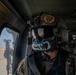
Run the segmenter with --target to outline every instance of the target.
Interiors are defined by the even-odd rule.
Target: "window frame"
[[[14,59],[13,63],[12,74],[14,73],[15,65],[15,59],[16,55],[15,55],[17,51],[20,41],[20,35],[21,37],[20,33],[21,32],[17,29],[12,25],[6,22],[4,23],[0,26],[0,37],[4,28],[8,28],[18,33],[19,34],[19,38],[18,38],[16,46],[15,45],[14,50],[13,61]]]
[[[0,36],[2,31],[5,27],[6,27],[11,29],[16,32],[20,34],[20,31],[10,24],[6,22],[4,23],[0,26]]]

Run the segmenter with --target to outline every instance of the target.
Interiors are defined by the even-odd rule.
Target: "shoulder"
[[[67,58],[69,57],[69,52],[68,51],[63,49],[59,49],[59,52],[62,57]]]
[[[71,63],[75,61],[74,54],[73,53],[63,49],[60,49],[59,52],[62,58],[66,60],[64,61]]]
[[[73,53],[69,52],[68,59],[67,57],[67,62],[73,63],[74,61],[75,63],[75,58]]]

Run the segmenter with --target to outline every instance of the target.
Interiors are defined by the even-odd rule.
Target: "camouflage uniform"
[[[40,61],[43,61],[43,60],[48,60],[47,59],[42,57],[42,58],[41,57],[37,57],[37,54],[35,53],[35,55],[34,54],[30,56],[30,55],[28,59],[25,59],[25,58],[20,63],[16,71],[15,75],[76,75],[75,73],[75,60],[73,56],[71,53],[69,53],[67,51],[62,50],[60,52],[61,55],[58,56],[60,56],[59,59],[60,60],[60,57],[62,57],[63,58],[63,60],[61,59],[61,61],[65,62],[65,67],[64,68],[65,68],[65,70],[66,70],[64,74],[61,73],[62,74],[54,73],[54,74],[52,74],[50,73],[51,70],[49,69],[49,67],[48,68],[49,71],[48,71],[49,73],[44,73],[46,71],[42,69],[46,69],[43,67],[43,68],[41,66],[44,64],[43,62]],[[33,59],[41,58],[40,60],[34,60],[35,62],[32,62]],[[58,71],[61,70],[61,66],[59,66],[59,68],[57,68]],[[51,63],[51,66],[54,62],[56,58],[53,60],[53,62]],[[38,64],[37,62],[39,61],[39,62],[42,62]],[[61,63],[59,63],[59,65],[61,64],[62,65]],[[30,58],[33,57],[33,59]],[[41,69],[42,71],[40,72]],[[33,67],[31,65],[33,65]],[[53,67],[54,68],[55,66]],[[40,56],[38,55],[38,56]],[[59,62],[61,62],[59,61]],[[29,62],[31,62],[29,63]],[[32,64],[30,65],[30,64]],[[41,65],[41,64],[43,64]],[[33,55],[34,55],[34,56]],[[37,57],[37,58],[36,58]],[[46,62],[45,62],[46,63]],[[58,62],[57,62],[58,63]],[[57,67],[57,66],[56,66]],[[62,69],[63,69],[63,68]],[[61,71],[60,72],[61,72]]]

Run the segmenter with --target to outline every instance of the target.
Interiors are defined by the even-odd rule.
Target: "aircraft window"
[[[12,70],[13,56],[13,52],[15,48],[17,41],[17,40],[19,36],[19,34],[18,33],[14,31],[9,28],[5,27],[7,28],[4,28],[1,34],[0,39],[0,75],[12,75]]]

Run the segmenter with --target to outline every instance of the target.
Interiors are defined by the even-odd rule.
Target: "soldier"
[[[32,20],[31,24],[33,25],[31,29],[32,37],[32,50],[29,50],[30,52],[27,51],[28,55],[27,60],[26,63],[27,61],[27,65],[26,65],[24,67],[23,63],[25,64],[25,61],[26,59],[22,60],[21,65],[23,65],[24,68],[21,71],[20,66],[17,70],[17,72],[22,73],[24,74],[22,75],[26,75],[26,71],[27,73],[27,75],[75,75],[75,71],[74,58],[72,57],[71,56],[68,51],[64,50],[62,46],[61,48],[60,42],[62,42],[62,41],[58,35],[57,31],[56,27],[57,29],[58,20],[60,19],[56,19],[53,15],[45,13],[46,14],[42,14],[38,16],[34,19]],[[25,70],[25,68],[27,66],[27,67]]]

